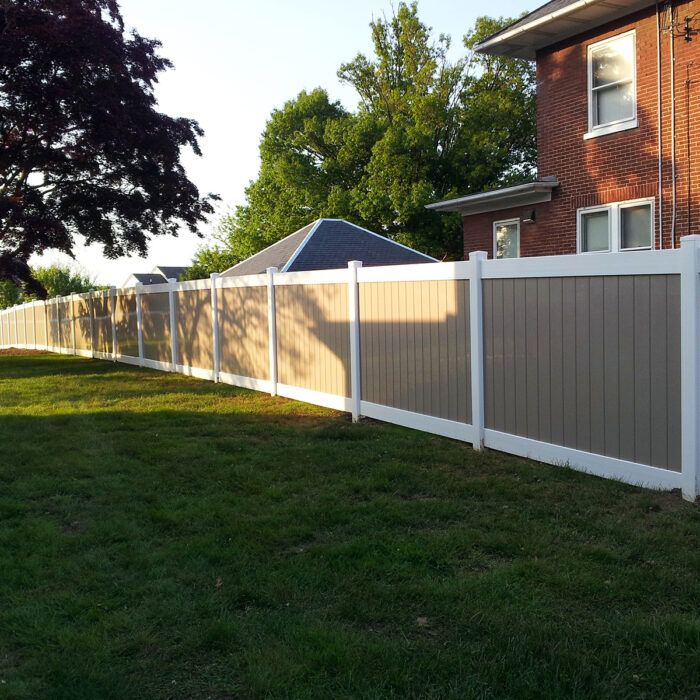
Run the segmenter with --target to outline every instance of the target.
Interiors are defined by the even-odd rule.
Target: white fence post
[[[213,365],[214,379],[215,383],[219,381],[220,365],[220,353],[219,330],[218,307],[217,282],[220,273],[211,273],[210,279],[211,289],[211,302],[212,324]]]
[[[14,315],[15,337],[15,347],[19,347],[18,321],[18,313],[19,307],[15,305],[14,310]]]
[[[37,335],[37,329],[36,316],[37,306],[39,302],[35,301],[32,304],[33,333],[34,343],[34,350],[38,350]]]
[[[698,422],[700,418],[700,320],[698,316],[700,312],[700,235],[690,235],[681,238],[681,248],[683,252],[681,279],[681,407],[682,475],[682,493],[685,500],[694,501],[700,492],[700,448]]]
[[[136,301],[137,323],[137,332],[139,356],[139,366],[143,367],[144,363],[143,330],[141,299],[141,293],[142,283],[137,281],[136,288]]]
[[[484,362],[483,339],[483,303],[482,262],[488,258],[486,251],[476,251],[470,253],[469,257],[472,267],[470,278],[470,341],[471,363],[471,395],[473,438],[473,448],[477,450],[483,449],[484,441],[484,412]]]
[[[270,395],[274,397],[277,393],[278,374],[277,351],[276,314],[276,306],[274,280],[274,276],[278,271],[278,267],[271,267],[267,269],[268,309],[268,324],[269,346],[270,384]]]
[[[88,298],[88,309],[90,320],[90,346],[91,356],[94,360],[95,356],[95,345],[94,322],[94,303],[93,299],[94,295],[94,290],[90,290]]]
[[[76,353],[76,339],[75,316],[75,294],[71,292],[70,299],[70,314],[71,322],[72,344],[72,354],[75,355]]]
[[[60,306],[62,297],[61,295],[57,295],[55,303],[56,303],[57,334],[58,354],[61,354],[62,348],[62,344],[61,339],[62,333],[61,308]]]
[[[175,301],[175,290],[176,280],[172,278],[168,280],[169,285],[168,289],[169,299],[170,327],[171,331],[171,348],[172,372],[177,372],[177,317]]]
[[[360,414],[361,387],[360,344],[360,317],[359,298],[358,269],[362,266],[362,262],[354,260],[348,262],[349,277],[348,286],[349,311],[350,355],[351,363],[350,386],[351,394],[351,410],[353,422],[358,422]]]
[[[49,346],[49,329],[48,306],[48,300],[42,301],[44,311],[45,323],[45,348],[48,352]]]
[[[116,302],[117,300],[116,287],[113,285],[110,289],[111,322],[112,332],[113,363],[117,361],[117,355],[118,349],[117,340],[116,317]]]

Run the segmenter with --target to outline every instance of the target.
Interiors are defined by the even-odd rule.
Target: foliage
[[[462,250],[460,217],[425,210],[426,203],[520,181],[532,175],[536,158],[534,68],[523,60],[488,57],[473,52],[474,45],[512,20],[481,17],[464,39],[467,55],[451,64],[448,58],[450,39],[442,34],[434,40],[429,29],[419,19],[416,3],[400,3],[394,15],[371,22],[374,56],[359,55],[339,68],[339,79],[355,88],[360,101],[356,112],[348,112],[337,102],[330,102],[325,90],[303,92],[272,113],[260,142],[261,167],[259,176],[246,190],[246,203],[224,220],[225,235],[222,246],[237,259],[244,258],[319,217],[345,218],[439,258],[461,258]]]
[[[73,293],[80,293],[106,288],[96,284],[95,278],[69,265],[54,264],[49,266],[31,268],[32,275],[46,291],[49,298],[60,295],[64,296]],[[37,298],[34,294],[24,292],[8,280],[0,280],[0,309],[5,308]]]
[[[476,452],[464,443],[374,421],[355,424],[333,411],[184,376],[65,356],[0,357],[0,633],[2,698],[446,698],[698,698],[700,510],[674,493],[659,493],[491,451]]]
[[[0,18],[0,276],[42,297],[46,293],[27,265],[30,255],[52,249],[71,254],[76,234],[82,235],[87,243],[101,244],[107,257],[146,252],[150,235],[176,234],[182,224],[193,232],[212,210],[211,196],[201,197],[180,163],[181,150],[187,146],[199,154],[198,138],[203,134],[195,120],[171,117],[157,111],[153,89],[159,73],[172,65],[157,53],[161,43],[136,34],[126,35],[116,0],[3,0]]]

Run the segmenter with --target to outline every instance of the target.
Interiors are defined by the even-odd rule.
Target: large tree
[[[534,68],[526,61],[485,56],[473,52],[474,44],[512,21],[482,17],[464,38],[466,53],[454,63],[447,58],[451,39],[442,35],[433,40],[430,30],[420,21],[416,4],[400,3],[394,15],[371,22],[374,56],[359,55],[338,69],[340,80],[354,87],[360,100],[356,112],[349,112],[320,89],[304,93],[273,112],[260,141],[261,170],[246,192],[246,203],[222,221],[215,250],[231,257],[211,255],[212,249],[201,249],[192,272],[212,271],[218,262],[242,259],[318,217],[343,217],[440,258],[459,259],[462,253],[460,217],[425,210],[429,202],[520,181],[532,175],[536,158]]]
[[[77,234],[87,242],[101,244],[108,259],[131,253],[145,254],[150,236],[162,234],[176,235],[182,225],[193,232],[213,209],[210,196],[202,197],[186,175],[180,160],[181,149],[189,147],[199,154],[198,139],[203,133],[195,121],[185,118],[173,118],[158,111],[153,89],[159,73],[172,65],[157,53],[161,43],[135,33],[127,34],[116,0],[0,0],[0,276],[41,297],[46,291],[32,274],[27,262],[32,254],[52,249],[71,254]]]

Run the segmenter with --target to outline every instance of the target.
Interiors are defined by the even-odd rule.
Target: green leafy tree
[[[453,63],[447,58],[451,40],[443,34],[433,40],[430,29],[420,21],[416,3],[400,3],[394,15],[371,22],[374,56],[359,55],[338,69],[340,80],[354,87],[360,100],[356,111],[350,113],[319,88],[309,93],[303,92],[273,112],[260,141],[261,167],[258,178],[246,189],[246,203],[221,222],[217,247],[209,258],[230,251],[235,262],[246,257],[319,217],[345,218],[439,258],[458,259],[463,254],[460,215],[447,215],[424,209],[429,202],[521,181],[532,176],[536,159],[534,69],[528,62],[480,55],[473,50],[476,43],[512,21],[482,17],[464,38],[465,55]],[[203,249],[198,256],[207,257],[209,249]]]
[[[23,297],[21,289],[19,288],[9,280],[0,279],[0,309],[3,309],[11,307],[22,302]]]
[[[37,267],[31,267],[32,277],[39,282],[46,291],[49,298],[57,296],[64,296],[74,293],[82,293],[97,289],[103,289],[107,287],[97,285],[94,278],[88,274],[74,268],[69,265],[55,264],[49,266]],[[8,280],[0,280],[0,308],[5,308],[38,298],[36,294],[27,293]]]
[[[87,242],[100,244],[109,259],[133,252],[145,255],[151,235],[176,234],[182,226],[194,232],[213,210],[211,196],[202,196],[187,176],[181,162],[181,150],[189,147],[199,155],[200,126],[192,119],[171,117],[157,110],[154,88],[160,73],[172,65],[159,54],[160,42],[126,31],[117,0],[2,0],[0,9],[0,276],[38,296],[47,294],[27,264],[31,256],[52,249],[71,255],[77,234]]]

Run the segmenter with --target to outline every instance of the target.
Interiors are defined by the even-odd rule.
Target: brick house
[[[641,0],[553,0],[477,45],[478,52],[535,60],[537,81],[538,155],[537,178],[530,183],[427,205],[431,210],[460,212],[463,217],[464,253],[486,249],[492,257],[505,257],[616,252],[677,247],[682,236],[700,232],[700,0],[655,3]]]

